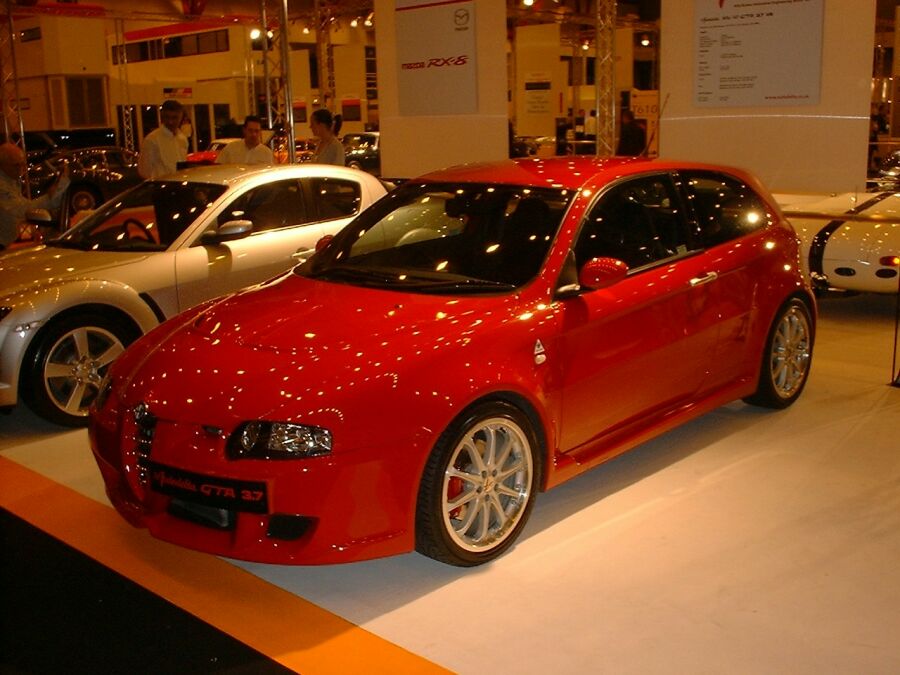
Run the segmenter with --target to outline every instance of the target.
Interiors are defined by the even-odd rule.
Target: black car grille
[[[146,461],[150,458],[157,420],[156,416],[151,413],[147,405],[142,402],[133,408],[132,413],[135,425],[134,438],[134,445],[137,456],[138,478],[141,485],[147,485],[149,478],[149,469]]]

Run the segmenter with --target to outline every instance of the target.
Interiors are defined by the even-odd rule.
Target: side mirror
[[[46,209],[39,208],[41,209],[32,209],[27,211],[25,215],[25,219],[28,223],[38,225],[53,225],[53,220],[50,212]]]
[[[200,240],[203,245],[213,245],[246,237],[252,232],[253,224],[251,220],[233,220],[225,223],[215,230],[208,230],[202,234]]]
[[[315,252],[319,252],[325,248],[330,244],[334,237],[334,236],[329,234],[324,236],[318,240],[315,246]]]
[[[593,258],[584,264],[579,272],[578,280],[581,287],[591,290],[607,287],[625,278],[629,269],[626,263],[618,259],[607,257]]]

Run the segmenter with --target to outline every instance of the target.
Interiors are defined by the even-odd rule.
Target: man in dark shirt
[[[646,133],[643,127],[635,121],[634,113],[630,110],[623,110],[621,117],[622,121],[621,126],[619,143],[617,149],[616,154],[620,156],[638,156],[644,154],[646,143]]]

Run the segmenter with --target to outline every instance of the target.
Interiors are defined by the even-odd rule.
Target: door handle
[[[694,287],[709,283],[717,279],[717,273],[713,272],[709,272],[701,276],[690,279],[690,286]]]
[[[312,247],[307,249],[299,249],[290,256],[295,261],[299,262],[303,262],[307,260],[315,251]]]

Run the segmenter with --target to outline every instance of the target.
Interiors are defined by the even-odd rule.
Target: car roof
[[[300,164],[274,165],[256,165],[216,164],[187,168],[157,179],[168,181],[183,181],[229,185],[234,185],[245,182],[270,182],[260,178],[274,174],[283,174],[283,178],[296,177],[326,177],[343,178],[361,182],[368,180],[365,173],[353,169],[335,165],[308,163]]]
[[[465,164],[427,173],[413,180],[433,182],[490,183],[519,185],[534,187],[549,187],[571,189],[580,189],[588,183],[600,182],[606,184],[622,176],[650,171],[666,171],[682,169],[725,171],[746,179],[752,178],[742,170],[729,167],[691,162],[687,162],[638,157],[616,157],[598,158],[591,156],[569,156],[571,157],[527,158],[481,163]]]

